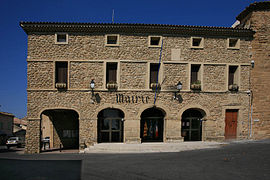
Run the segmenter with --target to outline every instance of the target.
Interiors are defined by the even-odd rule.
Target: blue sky
[[[112,18],[112,9],[115,9],[115,23],[138,23],[161,24],[193,25],[208,26],[223,26],[230,27],[234,22],[236,16],[246,7],[255,0],[188,0],[100,0],[96,1],[92,0],[48,0],[44,1],[38,0],[0,0],[0,69],[0,111],[9,112],[20,118],[26,116],[27,92],[26,94],[27,82],[26,58],[27,54],[27,36],[19,26],[19,21],[72,22],[91,22],[110,23]]]

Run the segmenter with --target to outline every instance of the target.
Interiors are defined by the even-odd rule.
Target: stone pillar
[[[140,132],[140,120],[129,119],[125,119],[124,124],[124,142],[127,143],[141,143]]]
[[[164,129],[165,128],[164,134],[165,138],[164,137],[165,142],[170,142],[174,143],[179,142],[183,142],[183,137],[181,137],[181,121],[176,119],[175,120],[173,119],[164,119],[165,123]]]
[[[28,119],[28,122],[26,134],[26,138],[25,153],[29,154],[40,153],[40,119]]]
[[[90,146],[94,146],[92,145],[97,142],[97,120],[95,119],[86,119],[80,118],[79,121],[79,148],[80,150],[84,150],[86,148]]]

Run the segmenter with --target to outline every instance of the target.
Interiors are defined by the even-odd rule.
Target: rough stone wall
[[[147,72],[147,65],[146,63],[122,62],[120,64],[120,88],[125,89],[144,89],[146,88],[146,84],[147,74],[144,72]]]
[[[251,28],[256,31],[254,38],[252,42],[252,58],[255,62],[255,66],[251,73],[251,82],[253,94],[253,134],[253,138],[259,139],[266,138],[270,138],[270,96],[266,93],[269,88],[270,90],[270,58],[269,54],[270,50],[270,11],[253,11],[250,17]]]
[[[25,145],[25,153],[29,153],[31,154],[36,153],[40,153],[40,120],[38,117],[37,119],[33,120],[35,119],[28,120],[27,131],[26,130],[26,135],[25,140],[26,138]]]
[[[68,44],[55,44],[54,41],[55,34],[45,34],[29,34],[28,39],[28,59],[35,59],[76,60],[150,60],[158,63],[160,52],[160,48],[148,47],[148,35],[130,35],[120,34],[119,46],[113,47],[109,47],[105,46],[105,34],[96,35],[90,34],[79,35],[70,33],[69,36]],[[196,62],[225,63],[249,63],[249,56],[247,52],[249,51],[250,39],[241,39],[241,50],[231,50],[226,48],[227,39],[226,37],[206,38],[204,40],[204,49],[190,49],[190,37],[179,36],[171,37],[163,36],[163,46],[162,61],[171,61],[171,48],[181,48],[181,57],[183,61]]]
[[[103,68],[103,62],[70,62],[69,78],[70,82],[69,87],[75,89],[89,89],[91,80],[94,79],[95,83],[95,88],[99,89],[103,88],[103,81],[104,77]]]
[[[168,63],[167,65],[167,63],[163,65],[163,80],[162,89],[169,90],[176,90],[176,86],[179,81],[183,84],[183,85],[182,89],[185,90],[189,89],[188,84],[189,79],[188,78],[188,64],[177,64],[173,63],[173,64]]]
[[[226,90],[226,83],[227,85],[226,78],[226,66],[224,65],[204,65],[203,70],[203,90],[208,91],[222,91]]]
[[[252,67],[248,66],[241,66],[240,69],[240,85],[239,89],[242,90],[246,90],[250,89],[250,81],[249,83],[250,75],[250,68]]]
[[[50,89],[54,87],[54,83],[53,85],[54,79],[54,63],[52,62],[30,62],[32,63],[28,63],[27,72],[27,85],[28,89]]]

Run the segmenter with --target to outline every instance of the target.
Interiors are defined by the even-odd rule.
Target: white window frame
[[[227,49],[240,49],[240,39],[238,38],[227,38]],[[230,40],[237,40],[236,45],[234,47],[230,47],[229,44],[230,46]]]
[[[203,49],[204,47],[204,37],[191,37],[190,40],[190,48],[197,49]],[[196,39],[201,39],[199,46],[193,46],[193,40]]]
[[[148,36],[148,47],[156,47],[160,48],[162,44],[162,41],[163,37],[161,36]],[[159,43],[158,45],[151,45],[151,39],[153,38],[160,38]]]
[[[68,41],[69,37],[68,33],[55,33],[55,44],[68,44]],[[64,42],[58,42],[57,40],[57,36],[60,35],[66,35],[66,41]]]
[[[120,36],[119,34],[106,34],[105,37],[105,46],[119,46]],[[116,44],[110,44],[106,43],[109,41],[107,41],[108,37],[112,37],[111,36],[117,37],[117,41]]]

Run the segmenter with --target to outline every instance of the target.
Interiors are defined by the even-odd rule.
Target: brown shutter
[[[191,68],[191,84],[197,81],[198,79],[198,74],[200,66],[201,65],[192,65]]]
[[[116,82],[117,80],[117,63],[107,63],[107,68],[106,77],[107,75],[106,79],[107,83],[110,82]]]
[[[158,76],[158,72],[159,64],[151,64],[150,67],[150,84],[153,83],[157,83]]]
[[[234,80],[235,73],[237,69],[237,66],[229,66],[229,83],[228,81],[229,85],[231,85],[235,83]]]
[[[67,83],[67,62],[57,62],[56,65],[56,83]]]

